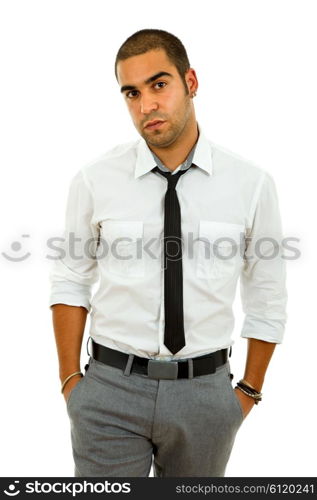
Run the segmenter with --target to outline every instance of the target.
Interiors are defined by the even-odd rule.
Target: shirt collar
[[[198,123],[199,137],[196,144],[192,162],[198,167],[205,171],[208,175],[212,175],[212,151],[211,146],[202,131]],[[152,152],[149,148],[145,140],[142,137],[137,144],[137,155],[134,178],[137,178],[147,173],[157,166],[157,165]]]

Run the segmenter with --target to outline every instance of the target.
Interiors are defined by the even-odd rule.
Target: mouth
[[[153,130],[161,127],[165,122],[165,121],[158,120],[154,120],[152,121],[147,123],[144,128],[147,130]]]

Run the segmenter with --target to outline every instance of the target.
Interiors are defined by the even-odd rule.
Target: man
[[[179,39],[163,30],[141,30],[127,39],[119,49],[115,64],[116,78],[134,124],[141,137],[138,141],[120,145],[79,171],[72,180],[67,205],[63,258],[55,261],[51,274],[52,286],[50,301],[60,366],[59,374],[70,420],[75,476],[148,476],[153,462],[155,477],[224,476],[237,431],[254,405],[259,403],[265,374],[276,344],[282,342],[286,319],[285,263],[280,255],[282,230],[274,181],[268,172],[211,143],[204,135],[196,119],[193,99],[198,89],[197,76]],[[239,276],[245,318],[241,335],[249,341],[244,375],[236,387],[232,387],[229,358],[231,353],[233,324],[232,305]],[[79,368],[82,339],[88,311],[91,315],[92,350],[84,377]],[[92,287],[99,279],[99,288],[91,300]]]

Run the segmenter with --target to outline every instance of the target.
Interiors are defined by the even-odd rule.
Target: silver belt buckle
[[[148,362],[147,373],[150,378],[157,379],[177,379],[178,371],[178,361],[168,361],[154,360],[150,359]]]

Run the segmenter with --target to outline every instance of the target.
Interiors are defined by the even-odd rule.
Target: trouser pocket
[[[77,393],[79,392],[86,378],[88,370],[89,370],[91,362],[91,358],[90,356],[88,363],[85,365],[84,370],[85,372],[83,377],[81,377],[77,383],[73,388],[69,394],[66,402],[67,410],[69,410],[70,405],[71,401],[73,406]]]
[[[228,361],[227,366],[227,380],[230,391],[235,403],[235,405],[237,409],[238,416],[241,420],[240,424],[244,420],[244,416],[242,407],[239,399],[237,396],[232,383],[234,376],[232,372],[231,374],[230,364]]]

